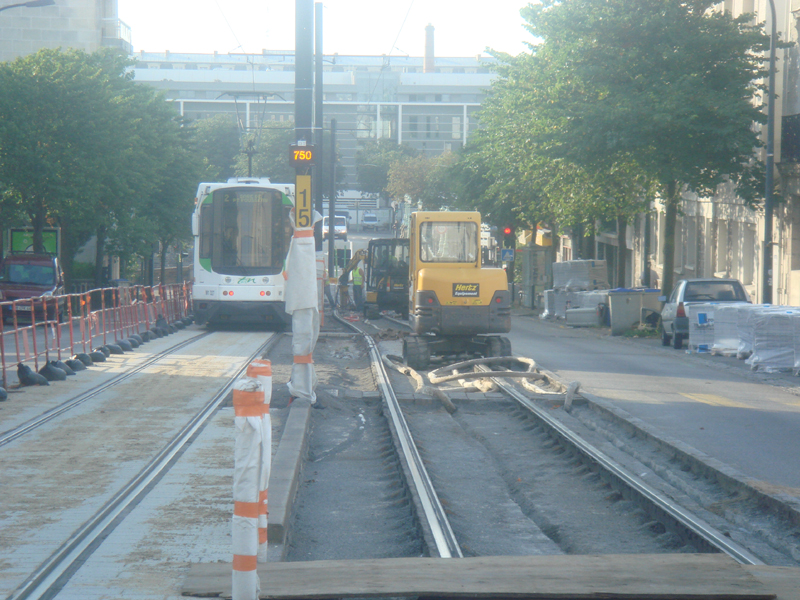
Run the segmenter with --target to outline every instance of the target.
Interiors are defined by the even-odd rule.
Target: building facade
[[[463,147],[477,126],[475,115],[490,84],[492,59],[377,56],[342,56],[334,54],[323,57],[324,128],[329,129],[332,119],[336,119],[339,166],[344,169],[344,188],[355,189],[357,177],[355,155],[366,142],[385,139],[411,146],[423,153],[437,155]],[[226,114],[237,121],[241,131],[255,133],[267,122],[291,122],[294,118],[294,52],[264,51],[260,55],[148,53],[136,53],[135,80],[162,91],[168,100],[175,103],[181,114],[191,121]]]
[[[51,5],[32,7],[19,6],[5,10],[0,5],[0,61],[4,62],[36,52],[43,48],[77,49],[92,52],[104,46],[117,47],[128,53],[132,51],[130,28],[118,18],[118,0],[58,0]],[[19,2],[6,2],[8,7]]]

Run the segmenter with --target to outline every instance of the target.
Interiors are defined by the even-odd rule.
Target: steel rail
[[[380,352],[374,339],[354,325],[340,318],[338,313],[334,312],[335,318],[348,327],[363,335],[368,345],[372,362],[378,376],[378,384],[386,401],[389,411],[411,479],[411,483],[419,501],[434,542],[436,551],[441,558],[462,558],[463,554],[447,517],[420,456],[394,390],[391,385],[389,377],[381,358]]]
[[[167,349],[155,355],[139,366],[125,373],[118,375],[107,381],[73,398],[14,428],[0,434],[0,447],[4,446],[66,412],[112,387],[139,373],[156,362],[194,342],[199,340],[211,334],[211,332],[204,332]]]
[[[405,321],[394,317],[390,317],[385,315],[381,315],[381,318],[385,319],[398,325],[411,329],[411,327],[407,320]]]
[[[668,515],[682,526],[708,543],[743,564],[750,565],[761,565],[765,564],[748,550],[728,538],[714,527],[674,502],[634,475],[628,472],[604,453],[581,438],[537,406],[534,402],[509,385],[507,381],[500,377],[490,377],[498,386],[583,454],[620,480],[627,486]],[[489,370],[480,364],[477,368],[481,370]]]
[[[11,594],[7,600],[19,600],[51,598],[51,593],[63,586],[96,549],[101,541],[108,535],[124,517],[123,513],[145,497],[156,480],[169,469],[180,452],[191,443],[192,438],[216,412],[232,388],[235,382],[246,370],[249,363],[277,343],[281,336],[273,334],[271,338],[249,357],[244,364],[212,398],[159,452],[152,460],[93,516],[82,525]]]

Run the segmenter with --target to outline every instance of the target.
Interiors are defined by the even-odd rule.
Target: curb
[[[751,497],[758,498],[759,502],[767,506],[774,512],[782,515],[795,525],[800,525],[800,499],[787,494],[770,494],[758,488],[756,481],[726,464],[709,456],[681,441],[665,435],[645,422],[602,398],[582,390],[580,394],[591,408],[609,418],[618,424],[635,432],[637,436],[674,453],[680,461],[690,465],[692,472],[700,476],[716,480],[722,487],[730,492],[743,493]]]
[[[287,535],[302,464],[307,448],[308,432],[310,424],[311,404],[307,401],[296,399],[292,404],[272,464],[269,483],[268,518],[268,551],[271,561],[282,561],[285,557]]]

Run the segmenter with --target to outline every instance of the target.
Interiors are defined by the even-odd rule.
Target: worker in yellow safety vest
[[[356,310],[361,310],[363,307],[363,263],[359,261],[352,273],[353,291],[353,298]]]

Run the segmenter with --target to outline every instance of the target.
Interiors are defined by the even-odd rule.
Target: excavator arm
[[[348,285],[350,273],[354,270],[360,261],[366,260],[367,253],[364,249],[360,249],[354,253],[339,278],[339,286]]]

